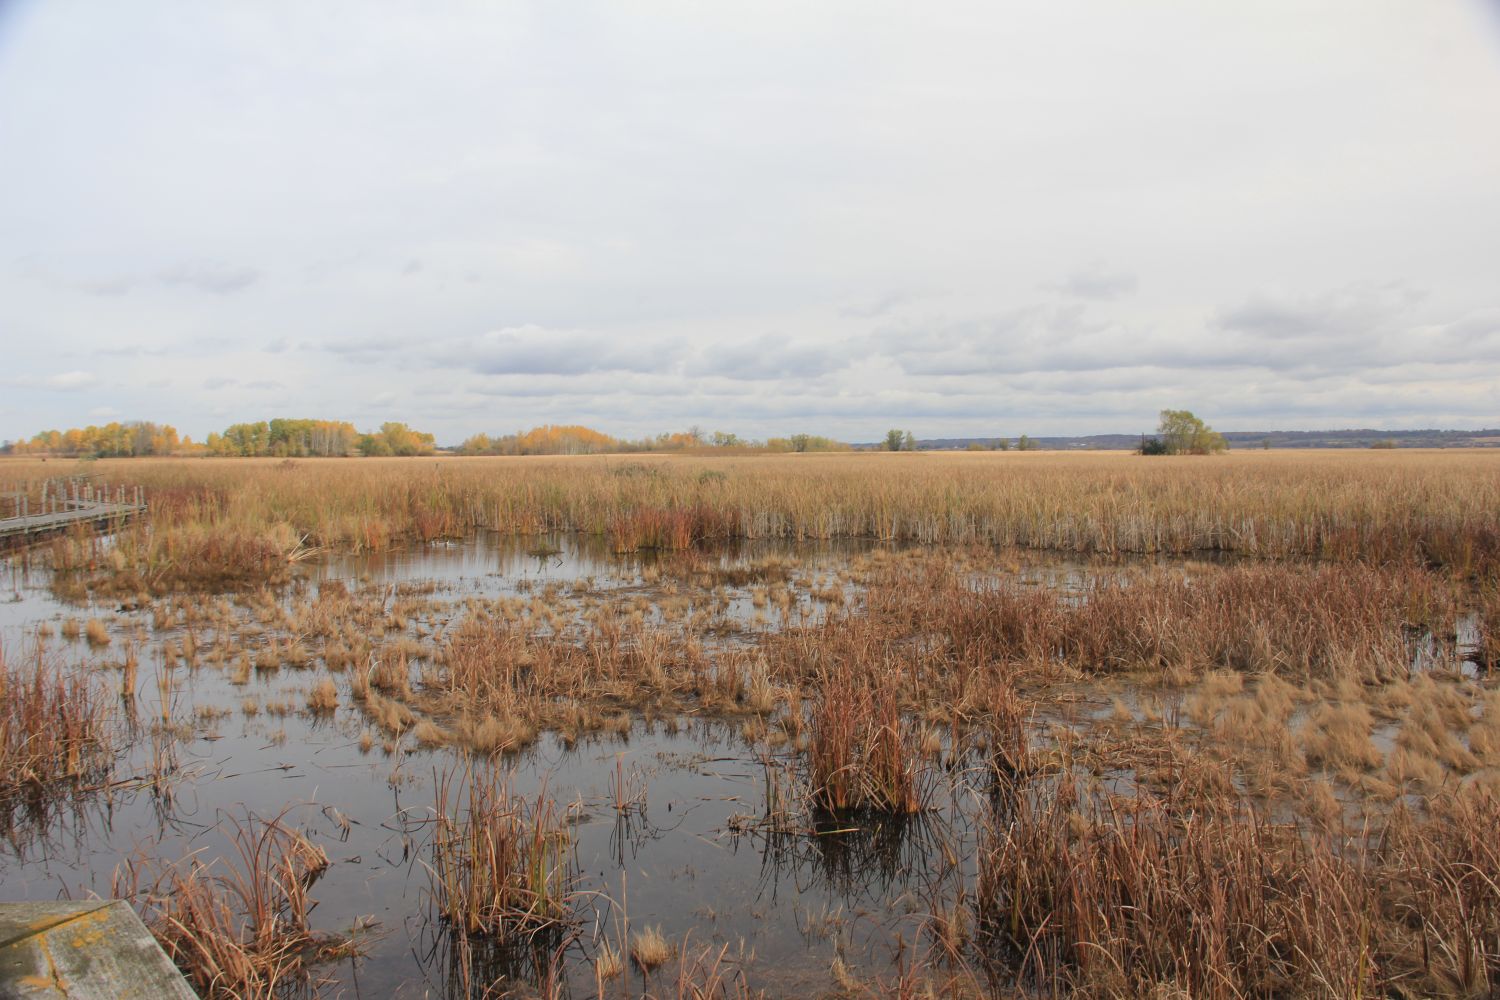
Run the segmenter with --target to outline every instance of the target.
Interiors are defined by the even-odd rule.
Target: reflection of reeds
[[[554,801],[542,789],[533,801],[511,794],[509,777],[483,766],[441,773],[437,779],[431,872],[435,905],[440,915],[463,933],[512,938],[569,921],[576,876],[569,835]]]
[[[609,778],[609,798],[616,812],[622,815],[637,811],[644,812],[647,800],[647,791],[644,778],[634,766],[628,772],[624,765],[624,753],[617,753],[614,769]]]
[[[567,995],[560,991],[564,960],[577,937],[571,930],[555,925],[537,929],[522,937],[511,939],[471,936],[446,921],[425,922],[422,937],[427,943],[418,958],[440,985],[437,995],[454,1000],[502,1000],[520,995],[557,998]],[[518,989],[522,984],[535,989]]]

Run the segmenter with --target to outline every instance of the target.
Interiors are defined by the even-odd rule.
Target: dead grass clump
[[[382,693],[404,701],[410,699],[412,695],[410,662],[404,651],[391,647],[387,647],[377,654],[367,676],[368,685]]]
[[[1440,762],[1461,774],[1469,773],[1479,765],[1477,759],[1450,729],[1437,708],[1429,701],[1418,701],[1410,710],[1397,735],[1397,745],[1409,754]],[[1465,712],[1465,724],[1469,720]]]
[[[177,862],[133,862],[116,871],[112,895],[132,899],[164,950],[206,998],[269,997],[306,976],[313,963],[349,953],[349,940],[312,929],[310,915],[315,905],[308,890],[329,864],[325,851],[283,822],[283,817],[263,821],[251,815],[244,820],[232,820],[234,855],[204,863],[197,853]],[[151,877],[151,884],[142,886],[143,877]]]
[[[1012,782],[1030,772],[1033,764],[1028,728],[1029,712],[1011,685],[1001,683],[995,685],[983,716],[982,727],[985,733],[990,767],[993,773],[1004,782]],[[1118,709],[1125,706],[1117,701],[1115,714],[1118,720]]]
[[[362,701],[362,707],[371,720],[388,735],[399,736],[411,728],[416,722],[416,717],[409,707],[398,701],[369,692]]]
[[[418,720],[412,731],[412,736],[420,746],[431,748],[446,745],[453,741],[453,735],[448,731],[429,718],[423,718]]]
[[[1371,770],[1381,765],[1382,757],[1371,740],[1373,719],[1368,708],[1360,703],[1339,702],[1320,704],[1308,717],[1300,732],[1305,755],[1310,764],[1332,770],[1347,768],[1358,770]]]
[[[4,649],[0,646],[0,757],[0,799],[9,802],[19,796],[57,796],[81,781],[97,783],[109,770],[113,759],[104,699],[98,687],[85,676],[65,671],[47,660],[39,646],[30,669],[9,666]]]
[[[666,963],[676,954],[676,949],[665,937],[658,926],[648,925],[631,935],[630,948],[631,957],[635,964],[643,970],[648,972]]]
[[[1500,767],[1500,690],[1491,690],[1484,695],[1482,701],[1482,714],[1473,722],[1469,736],[1469,749],[1485,767]]]
[[[1493,996],[1500,987],[1500,839],[1500,797],[1474,788],[1432,801],[1430,819],[1421,819],[1403,807],[1396,811],[1378,845],[1382,949],[1389,954],[1390,977],[1401,985],[1404,995],[1459,997]]]
[[[1446,773],[1442,765],[1428,753],[1399,745],[1391,754],[1386,765],[1387,776],[1399,787],[1412,785],[1422,789],[1437,789],[1443,782]]]
[[[878,668],[861,679],[846,660],[822,672],[815,682],[809,721],[808,768],[814,802],[835,812],[865,809],[902,814],[921,812],[927,800],[918,727],[902,712],[898,697],[900,678]]]
[[[1321,844],[1247,811],[1216,809],[1189,819],[1153,796],[1142,796],[1129,803],[1083,797],[1066,781],[1024,791],[994,827],[980,856],[978,899],[982,938],[992,960],[1024,981],[1057,984],[1085,995],[1147,996],[1167,987],[1193,997],[1220,998],[1298,993],[1307,983],[1320,983],[1333,995],[1357,995],[1371,986],[1367,885],[1349,863]]]
[[[524,722],[508,717],[488,715],[476,723],[472,718],[464,717],[458,725],[459,739],[474,752],[486,755],[502,754],[528,745],[536,739],[536,729]]]
[[[1242,691],[1244,679],[1242,674],[1223,670],[1215,670],[1207,673],[1188,700],[1187,707],[1188,715],[1205,728],[1210,728],[1227,705],[1228,700]]]
[[[511,777],[486,766],[445,772],[438,776],[430,872],[434,902],[440,915],[460,932],[506,939],[533,933],[569,922],[577,873],[567,826],[562,821],[555,803],[542,789],[533,800],[511,794]]]
[[[106,623],[100,619],[94,618],[88,620],[85,626],[85,636],[89,645],[97,648],[107,646],[112,642]]]
[[[309,710],[316,714],[326,714],[334,712],[338,705],[337,687],[331,679],[325,678],[317,682],[309,691],[307,702]]]

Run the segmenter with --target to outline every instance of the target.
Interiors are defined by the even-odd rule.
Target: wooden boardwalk
[[[59,485],[48,483],[34,499],[27,488],[0,495],[0,546],[24,545],[47,535],[81,525],[95,530],[115,527],[147,512],[144,494],[140,488],[98,489],[75,483]]]

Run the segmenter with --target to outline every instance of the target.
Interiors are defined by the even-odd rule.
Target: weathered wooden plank
[[[83,903],[55,902],[0,904],[0,998],[22,1000],[106,1000],[195,1000],[196,995],[128,904],[120,900]]]

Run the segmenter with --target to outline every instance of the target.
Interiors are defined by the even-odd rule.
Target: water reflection
[[[421,920],[411,953],[433,995],[450,1000],[490,1000],[497,997],[533,994],[552,997],[571,995],[564,972],[570,958],[578,958],[580,935],[577,929],[552,924],[511,941],[462,934],[437,917]]]

